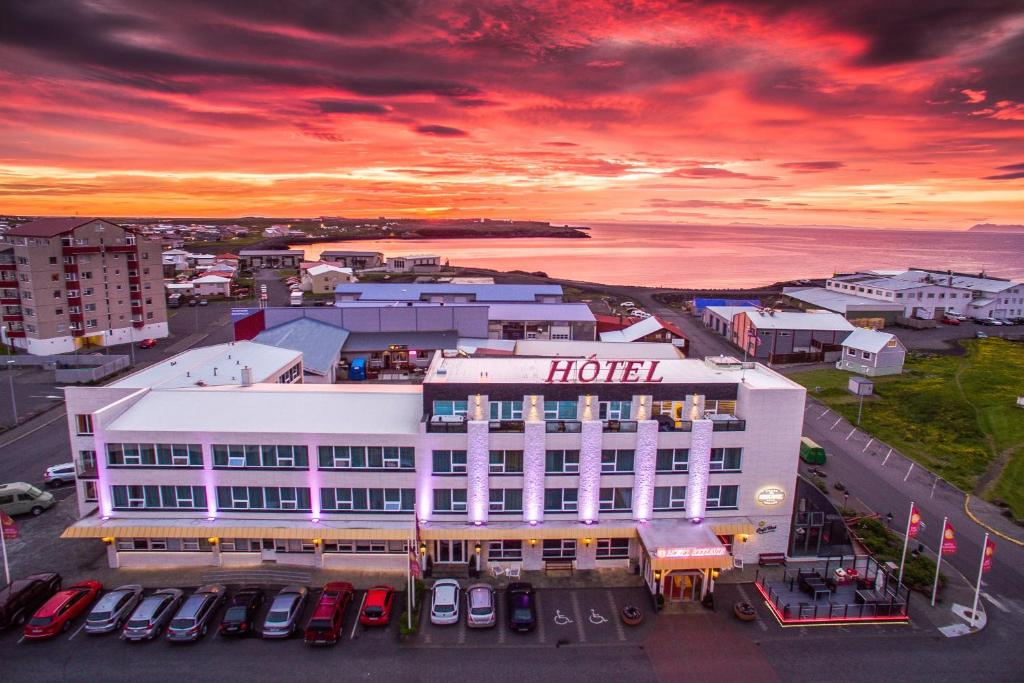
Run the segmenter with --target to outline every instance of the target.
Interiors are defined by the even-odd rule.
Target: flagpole
[[[414,542],[412,535],[410,538],[410,551],[407,555],[406,561],[407,577],[407,616],[407,627],[411,632],[412,626],[413,596],[413,583],[410,556],[411,558],[412,551],[412,546]]]
[[[6,585],[11,583],[6,546],[6,529],[2,522],[0,522],[0,546],[2,549],[3,561],[6,581]]]
[[[907,524],[905,534],[905,539],[901,559],[898,582],[897,583],[897,593],[902,583],[902,578],[904,574],[905,560],[909,541],[909,537],[910,528],[914,512],[914,502],[911,501]]]
[[[984,568],[989,539],[989,533],[986,532],[982,546],[982,551],[973,603],[971,614],[971,625],[974,629],[977,619],[977,609],[980,591],[980,585]]]
[[[931,601],[931,607],[935,605],[939,579],[940,568],[943,554],[942,549],[945,538],[945,533],[948,517],[944,517],[943,523],[941,528],[940,543],[937,551],[936,570]]]

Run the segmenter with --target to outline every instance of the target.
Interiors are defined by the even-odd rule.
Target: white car
[[[430,619],[431,623],[441,625],[458,624],[460,616],[460,597],[461,593],[460,584],[455,579],[440,579],[434,583],[431,593],[431,602]]]
[[[52,466],[46,469],[44,473],[44,483],[53,487],[59,487],[76,481],[75,463],[71,462]]]
[[[634,302],[630,301],[623,301],[625,302],[621,302],[619,306],[622,308],[633,308],[637,305]]]

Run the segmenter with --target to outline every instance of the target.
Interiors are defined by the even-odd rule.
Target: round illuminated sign
[[[773,506],[782,503],[785,499],[785,493],[782,489],[773,487],[761,489],[757,494],[757,502],[763,505]]]

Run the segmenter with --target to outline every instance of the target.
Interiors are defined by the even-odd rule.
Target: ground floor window
[[[190,538],[118,538],[115,546],[118,551],[167,551],[171,552],[180,551],[211,551],[212,547],[208,539]]]
[[[598,538],[596,548],[596,557],[599,559],[627,559],[629,556],[629,538]]]
[[[575,559],[577,542],[575,539],[548,539],[543,541],[542,558],[546,560],[553,559]]]
[[[363,554],[367,553],[388,554],[408,553],[407,541],[333,540],[326,540],[323,544],[323,551],[333,553]]]
[[[488,544],[488,557],[489,561],[496,561],[500,560],[513,561],[522,561],[522,540],[500,540],[498,541],[490,541]]]
[[[290,553],[313,553],[315,549],[314,545],[311,539],[275,539],[274,548],[275,552]]]
[[[230,538],[224,538],[220,543],[222,552],[260,552],[262,544],[260,539]]]

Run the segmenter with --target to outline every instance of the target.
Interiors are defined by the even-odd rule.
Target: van
[[[303,293],[300,291],[293,291],[290,295],[290,306],[303,306]]]
[[[816,465],[823,465],[826,461],[825,449],[812,440],[806,437],[801,437],[800,451],[799,454],[801,459],[805,462]]]
[[[11,516],[30,513],[35,516],[40,515],[45,510],[53,506],[57,502],[53,495],[25,482],[16,482],[5,484],[0,484],[0,510]]]

